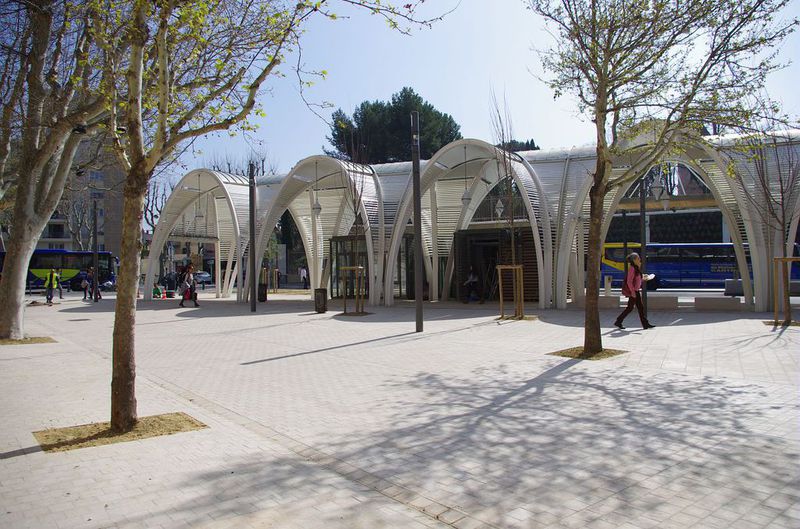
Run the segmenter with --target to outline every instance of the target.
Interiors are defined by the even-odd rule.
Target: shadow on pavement
[[[351,431],[331,429],[316,448],[388,481],[502,527],[527,526],[507,515],[522,506],[534,527],[567,520],[570,526],[583,526],[598,518],[617,525],[662,522],[694,504],[710,512],[723,507],[745,514],[776,494],[800,486],[798,445],[769,434],[769,423],[780,418],[763,387],[751,384],[732,385],[720,379],[665,375],[644,376],[625,370],[589,369],[580,360],[550,361],[539,374],[525,379],[517,365],[478,369],[467,378],[430,373],[402,376],[385,384],[395,399],[377,401],[361,413],[385,415],[392,426],[382,431]],[[305,506],[325,483],[327,470],[294,457],[270,459],[259,453],[232,461],[217,471],[196,473],[179,486],[190,493],[185,508],[189,524],[198,505],[230,516],[259,509],[280,509],[288,494],[296,497],[296,506]],[[775,521],[791,522],[782,508],[775,507]],[[356,516],[361,505],[343,509],[347,520]],[[305,428],[325,428],[320,423]]]

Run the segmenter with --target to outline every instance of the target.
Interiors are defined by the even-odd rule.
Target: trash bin
[[[257,298],[259,302],[266,302],[267,300],[267,293],[268,289],[267,285],[262,283],[258,285],[258,291]]]
[[[327,310],[327,289],[323,288],[319,288],[314,290],[314,301],[315,309],[317,313],[325,313]]]

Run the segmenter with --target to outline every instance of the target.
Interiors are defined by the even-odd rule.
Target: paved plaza
[[[285,529],[461,528],[800,528],[799,328],[775,329],[762,323],[769,315],[747,313],[653,312],[656,329],[641,331],[633,314],[624,332],[611,327],[616,311],[602,312],[604,346],[630,352],[597,363],[554,357],[545,353],[582,344],[582,311],[534,311],[537,321],[498,321],[494,305],[425,304],[425,333],[414,333],[414,305],[367,308],[372,314],[361,317],[342,316],[335,302],[326,314],[316,314],[310,300],[271,300],[252,315],[248,306],[201,293],[200,308],[176,308],[177,300],[141,301],[137,317],[137,397],[140,416],[183,410],[210,427],[199,431],[60,453],[40,452],[31,431],[109,420],[113,298],[86,304],[72,293],[54,307],[36,306],[25,309],[28,334],[52,336],[58,343],[0,347],[0,528],[273,528]]]

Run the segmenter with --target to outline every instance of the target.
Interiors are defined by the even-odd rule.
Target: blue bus
[[[68,286],[73,290],[81,290],[80,283],[85,278],[89,267],[93,266],[93,259],[94,253],[90,251],[73,251],[58,249],[36,249],[31,257],[28,268],[27,285],[28,289],[44,289],[44,281],[47,274],[51,269],[61,270],[61,281],[64,286]],[[109,252],[98,252],[99,280],[100,285],[108,281],[115,282],[116,276],[117,259]],[[5,252],[0,252],[0,272],[1,274],[5,257]]]
[[[648,290],[659,288],[724,288],[726,279],[740,279],[733,243],[649,243],[647,247],[646,272],[656,274],[655,280],[648,283]],[[612,286],[621,287],[624,276],[625,249],[623,243],[605,243],[603,248],[601,276],[612,276]],[[791,268],[791,280],[800,280],[800,268],[796,265]],[[640,243],[628,243],[627,252],[639,252],[641,247]],[[798,255],[800,246],[795,243],[794,256]],[[752,276],[752,267],[748,262],[748,268]]]

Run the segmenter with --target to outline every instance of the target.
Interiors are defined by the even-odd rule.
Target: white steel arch
[[[581,286],[589,213],[588,195],[595,166],[594,145],[547,151],[532,151],[509,154],[482,140],[462,139],[443,147],[428,161],[421,162],[423,248],[425,270],[431,286],[431,299],[436,299],[440,290],[447,296],[454,272],[453,236],[456,231],[468,228],[478,206],[499,179],[503,156],[523,198],[534,241],[538,270],[540,307],[566,308],[568,283]],[[259,177],[257,188],[257,255],[262,256],[268,238],[283,212],[289,210],[303,238],[313,286],[327,286],[330,274],[329,243],[331,237],[348,235],[358,215],[364,222],[371,304],[393,304],[395,271],[400,244],[412,214],[411,162],[365,166],[324,156],[312,156],[300,161],[286,177]],[[766,310],[770,300],[771,259],[782,247],[791,252],[800,217],[800,177],[794,177],[784,195],[789,225],[766,227],[759,212],[767,199],[761,172],[767,172],[771,194],[780,174],[800,168],[800,131],[792,130],[766,135],[689,138],[682,153],[664,157],[692,168],[711,191],[728,226],[736,251],[747,302],[758,311]],[[200,168],[184,176],[167,201],[153,236],[146,285],[152,284],[162,248],[168,240],[214,242],[217,259],[217,296],[230,296],[236,279],[241,286],[248,248],[248,182],[246,177]],[[605,197],[604,235],[626,189],[631,183],[613,190]],[[762,147],[763,168],[741,145]],[[444,283],[439,289],[437,267],[446,257]],[[620,174],[631,161],[615,159],[613,173]],[[356,212],[352,209],[354,189],[362,196]],[[752,285],[745,264],[749,257],[753,271]],[[239,288],[236,299],[245,300],[247,288]],[[312,213],[317,199],[322,207],[319,217]],[[218,268],[221,260],[229,263],[225,274]],[[464,207],[461,200],[465,192],[470,204]],[[152,294],[145,287],[145,299]]]
[[[663,158],[660,162],[673,162],[687,166],[698,175],[711,192],[723,217],[723,221],[728,225],[733,243],[740,275],[742,279],[744,298],[747,305],[752,307],[753,301],[753,286],[748,272],[745,248],[746,239],[743,233],[738,229],[734,213],[724,201],[725,192],[719,188],[718,183],[701,167],[697,165],[693,159],[681,157]],[[616,188],[607,195],[605,202],[607,205],[600,237],[605,241],[614,213],[617,209],[621,200],[629,190],[638,180],[633,180]],[[650,171],[649,166],[644,172]]]
[[[312,287],[319,288],[328,284],[331,271],[329,244],[332,237],[347,235],[357,219],[353,206],[358,201],[358,212],[364,224],[368,259],[367,272],[370,279],[370,304],[377,303],[380,298],[380,289],[382,282],[379,276],[381,268],[376,261],[376,250],[382,251],[382,236],[381,218],[383,214],[378,185],[373,168],[321,155],[316,155],[300,160],[284,179],[275,195],[263,212],[261,218],[262,229],[257,241],[257,255],[262,255],[268,239],[283,212],[289,210],[303,239]],[[321,208],[318,216],[313,211],[317,200]],[[360,201],[355,199],[360,194]]]
[[[421,165],[420,181],[423,205],[422,217],[424,265],[430,286],[430,299],[438,299],[438,264],[440,255],[448,256],[443,294],[447,297],[453,272],[452,243],[454,232],[468,226],[473,214],[490,187],[496,186],[498,179],[497,167],[490,168],[500,157],[509,156],[512,175],[520,190],[524,190],[523,198],[536,245],[536,257],[539,270],[539,304],[545,308],[550,296],[548,272],[552,254],[549,211],[540,200],[542,187],[536,175],[522,159],[511,155],[484,141],[475,139],[463,139],[451,143],[442,148],[428,161]],[[385,305],[393,304],[395,265],[405,227],[412,215],[413,191],[409,185],[399,203],[395,225],[389,246],[384,277]],[[460,199],[465,192],[470,199],[469,205],[465,209]],[[462,177],[465,164],[467,165],[466,177]],[[548,237],[541,240],[544,232],[548,232]],[[483,185],[490,181],[490,186]]]
[[[214,242],[217,266],[216,297],[229,297],[232,291],[234,271],[241,281],[242,269],[240,264],[249,231],[241,219],[246,219],[248,203],[248,184],[247,177],[205,169],[198,169],[186,174],[177,185],[162,209],[157,227],[154,231],[145,283],[146,287],[153,284],[158,262],[165,244],[171,239],[204,242]],[[219,272],[219,263],[223,255],[227,256],[228,268],[223,278]],[[151,299],[152,293],[149,288],[145,288],[144,299]]]

